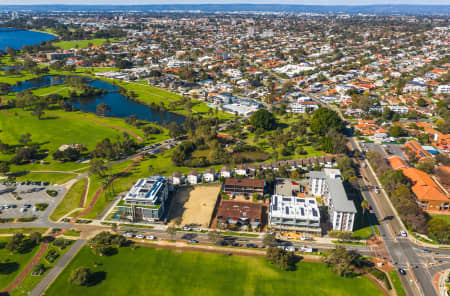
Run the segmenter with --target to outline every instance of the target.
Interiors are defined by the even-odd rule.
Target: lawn
[[[38,232],[42,234],[48,230],[48,228],[0,228],[0,234],[13,234],[17,233],[28,234],[35,232]]]
[[[84,40],[63,41],[55,42],[51,43],[56,47],[63,49],[84,48],[89,47],[90,43],[95,46],[100,46],[107,42],[107,39],[99,38],[98,39]],[[109,39],[111,43],[112,42],[118,41],[120,39],[111,38],[113,39]]]
[[[391,282],[396,292],[397,296],[406,296],[406,294],[404,290],[400,279],[398,274],[396,270],[393,270],[388,272]]]
[[[84,188],[86,183],[86,179],[85,178],[78,181],[74,184],[72,186],[50,216],[51,220],[57,221],[72,210],[79,207],[80,202]]]
[[[441,219],[445,221],[449,224],[450,224],[450,215],[444,215],[436,214],[432,214],[431,217],[433,218],[437,218]]]
[[[40,246],[35,247],[23,254],[19,253],[12,253],[4,247],[9,240],[9,238],[0,238],[0,256],[1,260],[0,267],[0,291],[8,287],[21,272],[27,264],[37,252]]]
[[[300,262],[296,271],[281,271],[271,266],[262,258],[231,256],[218,254],[191,252],[174,252],[170,250],[139,247],[134,250],[122,247],[117,255],[99,257],[95,255],[89,247],[84,247],[76,256],[62,273],[48,289],[45,295],[166,295],[256,295],[260,296],[269,295],[281,296],[286,295],[383,295],[368,278],[343,278],[334,273],[325,265],[318,263]],[[92,269],[96,273],[99,283],[90,287],[82,287],[69,284],[70,273],[79,266],[86,266]]]
[[[63,184],[74,178],[77,174],[69,173],[57,173],[37,172],[27,172],[23,174],[21,173],[17,173],[16,180],[17,181],[36,181],[49,182],[52,184]]]
[[[66,112],[59,110],[54,110],[50,111],[40,120],[29,113],[16,108],[8,111],[10,115],[4,115],[0,116],[0,140],[11,145],[20,145],[19,140],[22,135],[28,133],[32,134],[32,142],[41,144],[41,149],[49,151],[50,154],[57,150],[61,145],[66,144],[79,143],[84,145],[89,150],[95,149],[96,144],[105,138],[115,139],[123,134],[122,130],[117,129],[110,127],[111,126],[127,129],[141,136],[143,132],[132,126],[125,123],[123,119],[111,118],[102,118],[92,114],[88,114],[80,112]],[[45,170],[66,170],[77,169],[86,166],[85,164],[67,163],[59,163],[53,160],[52,157],[46,157],[45,161],[49,163],[48,165],[34,164],[36,165],[29,165],[13,166],[11,171],[22,171],[26,170],[30,171]],[[168,137],[166,133],[152,136],[151,142],[156,142]],[[0,153],[0,160],[8,160],[13,156]],[[105,126],[93,121],[94,120],[99,121],[109,126]],[[66,116],[71,118],[61,118],[53,115],[62,116]]]
[[[45,275],[57,262],[61,257],[71,246],[67,246],[62,250],[52,245],[51,244],[43,257],[39,260],[38,264],[43,264],[45,268],[45,272],[39,276],[35,276],[28,274],[18,287],[11,291],[8,295],[15,296],[27,296],[40,281]],[[48,262],[45,258],[51,251],[55,251],[59,255],[54,262]]]

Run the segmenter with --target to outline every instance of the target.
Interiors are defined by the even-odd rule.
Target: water
[[[89,80],[88,84],[98,89],[104,89],[108,91],[108,94],[95,96],[79,98],[76,102],[72,102],[71,104],[82,111],[87,112],[96,113],[97,104],[104,103],[110,107],[111,111],[105,114],[107,116],[125,118],[135,115],[137,119],[161,123],[166,122],[176,122],[181,125],[185,120],[185,117],[175,113],[152,110],[148,105],[141,104],[141,103],[129,100],[118,92],[119,87],[108,82],[100,80]],[[17,92],[32,89],[44,88],[65,83],[65,81],[70,77],[66,76],[47,75],[38,78],[25,81],[12,87],[12,92]]]
[[[35,44],[40,45],[42,41],[47,41],[51,40],[55,38],[53,35],[45,33],[30,31],[11,29],[0,28],[0,50],[5,50],[8,46],[15,49],[21,49],[25,45],[31,45],[31,46]]]

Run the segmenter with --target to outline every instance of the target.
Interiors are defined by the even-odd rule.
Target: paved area
[[[30,293],[29,296],[38,296],[42,295],[45,291],[53,282],[67,265],[83,246],[86,242],[86,240],[81,239],[73,243],[69,250],[65,253],[49,271],[35,287]]]
[[[47,221],[48,217],[55,208],[64,195],[66,191],[65,187],[55,186],[51,186],[47,187],[43,186],[35,186],[23,185],[16,188],[14,192],[6,192],[0,195],[0,206],[4,207],[0,211],[0,218],[11,218],[34,217]],[[49,206],[43,211],[39,211],[35,209],[35,205],[41,203],[45,203]],[[47,194],[46,190],[55,190],[58,196],[52,197]],[[6,188],[6,187],[0,184],[0,191]]]

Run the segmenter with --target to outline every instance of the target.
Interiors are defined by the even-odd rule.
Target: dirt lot
[[[172,202],[169,218],[172,223],[173,218],[182,217],[182,225],[195,225],[203,227],[208,227],[221,186],[221,185],[214,186],[208,185],[198,185],[194,187],[185,187],[178,190]]]

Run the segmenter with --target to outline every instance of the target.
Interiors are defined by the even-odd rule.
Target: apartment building
[[[328,208],[330,223],[333,230],[342,231],[352,231],[356,213],[356,208],[353,201],[349,200],[346,194],[341,178],[340,170],[336,169],[325,169],[322,171],[313,171],[309,172],[309,188],[311,195],[324,197],[325,203]]]
[[[119,203],[117,207],[118,214],[127,218],[133,221],[138,221],[142,220],[147,221],[156,221],[161,219],[166,209],[165,205],[168,198],[169,189],[169,185],[167,181],[164,177],[156,176],[151,176],[151,177],[139,179],[123,199]]]

